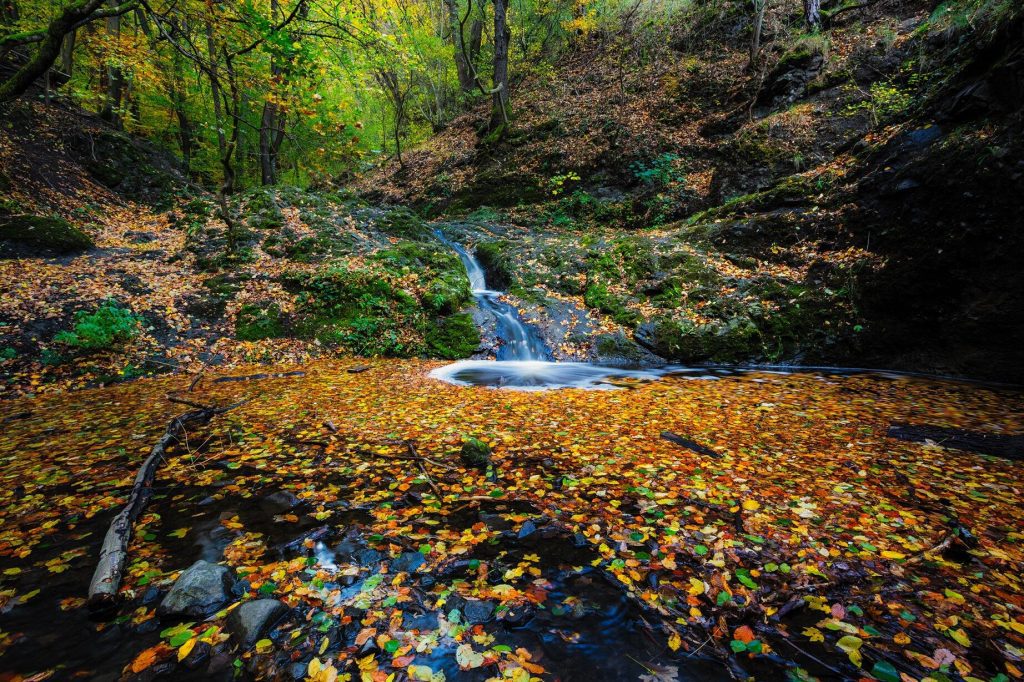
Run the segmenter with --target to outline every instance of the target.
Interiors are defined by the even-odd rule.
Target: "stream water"
[[[457,253],[465,268],[469,279],[473,296],[479,308],[493,315],[497,324],[497,334],[501,342],[497,352],[497,360],[502,361],[544,361],[551,359],[551,352],[535,328],[523,322],[515,306],[501,299],[503,292],[487,288],[484,270],[473,254],[466,248],[445,238],[441,233],[437,231],[438,238]]]
[[[473,385],[531,390],[574,387],[579,388],[609,388],[631,381],[655,380],[667,372],[664,368],[628,368],[576,362],[557,362],[552,360],[552,354],[536,327],[523,321],[516,307],[501,298],[505,293],[488,287],[484,269],[471,251],[463,245],[450,241],[439,230],[436,234],[439,240],[457,253],[466,271],[477,306],[494,317],[499,344],[496,353],[496,361],[472,360],[459,362],[434,370],[430,376],[458,385]]]

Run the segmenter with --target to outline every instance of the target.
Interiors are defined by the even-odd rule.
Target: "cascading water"
[[[523,323],[516,308],[501,299],[502,292],[492,290],[487,287],[483,269],[475,257],[463,246],[449,241],[437,232],[439,239],[457,253],[466,270],[477,306],[493,315],[497,323],[497,333],[502,342],[496,353],[498,361],[544,361],[552,359],[550,351],[534,327]]]
[[[610,379],[628,379],[651,380],[663,375],[665,371],[658,369],[635,370],[584,363],[551,361],[552,354],[536,328],[522,321],[516,307],[500,299],[503,292],[488,289],[484,271],[479,262],[466,247],[449,240],[439,230],[435,234],[439,240],[457,253],[466,270],[474,297],[479,308],[492,314],[497,324],[497,334],[501,342],[496,353],[497,361],[463,361],[434,370],[430,376],[452,383],[462,385],[478,385],[529,390],[576,387],[581,388],[610,387]]]

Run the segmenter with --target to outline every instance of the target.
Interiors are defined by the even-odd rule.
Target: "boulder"
[[[64,254],[86,251],[94,246],[92,238],[62,218],[51,216],[27,215],[13,215],[4,217],[0,215],[0,241],[20,245],[28,256],[34,251]]]
[[[275,599],[259,599],[242,603],[229,614],[226,625],[231,634],[243,649],[248,649],[255,645],[288,610],[286,605]]]
[[[180,616],[205,617],[218,609],[228,601],[233,582],[231,571],[226,567],[201,560],[196,562],[182,573],[157,609],[157,614],[162,617],[167,616]]]

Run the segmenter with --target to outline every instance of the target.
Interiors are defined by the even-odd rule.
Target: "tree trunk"
[[[100,113],[101,118],[112,123],[116,129],[121,129],[123,125],[121,108],[124,88],[124,79],[122,70],[117,66],[107,66],[107,89],[104,107]],[[116,45],[120,43],[121,17],[119,13],[106,18],[106,31],[112,37]],[[118,0],[109,0],[110,6],[116,6]]]
[[[760,51],[760,47],[763,24],[765,14],[768,0],[754,0],[755,15],[753,25],[749,59],[749,68],[753,69],[757,61]]]
[[[474,87],[474,77],[469,62],[456,0],[444,0],[454,52],[454,57],[460,88],[464,92],[470,92]]]
[[[102,4],[103,0],[81,0],[68,6],[49,23],[35,52],[28,62],[9,78],[0,84],[0,102],[7,102],[15,100],[27,91],[37,79],[45,74],[52,66],[59,55],[66,35],[78,24],[88,20]]]
[[[511,33],[507,23],[507,6],[505,0],[493,0],[494,12],[493,102],[490,126],[492,130],[496,130],[508,123],[508,52]]]
[[[73,70],[73,56],[76,40],[76,31],[72,30],[64,38],[61,49],[61,71],[71,77]]]
[[[261,182],[264,186],[276,184],[276,161],[273,146],[273,140],[277,125],[278,107],[275,99],[276,95],[272,84],[266,101],[264,101],[259,132],[259,158],[261,173]],[[282,70],[272,55],[270,67],[271,80],[274,85],[278,84]],[[270,4],[272,21],[276,22],[279,9],[279,0],[271,0]]]
[[[470,29],[470,40],[468,50],[467,61],[471,68],[475,70],[475,66],[481,50],[483,34],[484,22],[479,19],[474,19]]]
[[[804,9],[805,21],[809,28],[815,31],[819,30],[821,26],[820,9],[820,0],[804,0]]]

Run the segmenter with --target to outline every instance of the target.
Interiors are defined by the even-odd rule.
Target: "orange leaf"
[[[745,625],[738,628],[734,631],[734,639],[742,642],[745,644],[749,643],[755,639],[755,635],[750,627]]]

